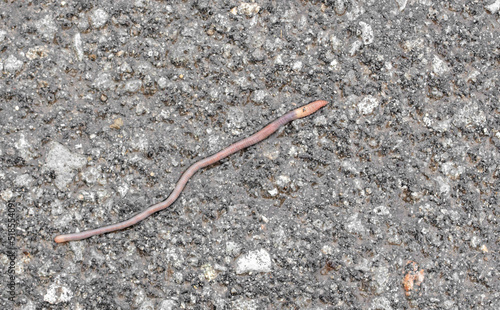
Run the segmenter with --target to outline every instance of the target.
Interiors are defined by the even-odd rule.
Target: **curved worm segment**
[[[238,151],[248,147],[265,139],[277,130],[281,126],[296,119],[305,117],[315,112],[326,105],[328,101],[318,100],[287,113],[262,129],[253,135],[242,140],[213,155],[199,161],[195,163],[186,170],[177,183],[173,191],[166,200],[150,207],[131,218],[125,221],[102,227],[77,233],[61,235],[55,237],[54,242],[59,243],[70,241],[86,239],[92,236],[123,229],[131,226],[143,220],[152,214],[168,207],[179,197],[189,179],[193,175],[200,169],[216,162]]]

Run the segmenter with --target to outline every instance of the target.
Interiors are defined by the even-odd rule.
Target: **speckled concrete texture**
[[[256,0],[112,1],[1,1],[0,8],[0,212],[1,309],[320,309],[500,309],[499,251],[500,133],[500,1],[363,0],[287,1]],[[191,164],[253,133],[291,109],[317,99],[329,100],[330,104],[311,116],[292,122],[264,141],[200,171],[190,181],[180,198],[169,208],[126,230],[75,242],[55,244],[55,235],[89,229],[120,221],[167,197],[180,175]]]

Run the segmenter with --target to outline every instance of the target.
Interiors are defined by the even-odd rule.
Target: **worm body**
[[[114,224],[98,228],[77,233],[59,235],[54,238],[56,243],[79,240],[102,234],[119,230],[129,227],[141,221],[151,215],[170,206],[180,195],[189,179],[200,169],[210,165],[232,154],[257,143],[267,138],[281,126],[296,119],[305,117],[315,112],[326,105],[328,101],[318,100],[298,108],[285,114],[251,136],[233,144],[217,153],[201,160],[193,164],[182,174],[175,187],[167,199],[159,203],[153,205],[127,220]]]

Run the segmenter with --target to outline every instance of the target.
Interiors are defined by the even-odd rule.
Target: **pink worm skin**
[[[265,139],[275,132],[278,128],[296,119],[305,117],[315,112],[326,105],[328,101],[318,100],[298,108],[285,114],[251,136],[233,144],[219,152],[213,155],[199,161],[190,166],[182,175],[178,181],[174,189],[167,199],[148,208],[129,219],[118,223],[91,230],[76,233],[60,235],[56,236],[54,240],[57,243],[80,240],[93,236],[116,231],[129,227],[143,220],[153,214],[166,208],[176,201],[183,190],[186,184],[193,175],[200,169],[210,165],[232,154],[257,143]]]

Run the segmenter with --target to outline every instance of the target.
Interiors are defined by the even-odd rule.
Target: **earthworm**
[[[217,153],[201,160],[193,164],[182,174],[175,187],[167,199],[159,203],[153,205],[125,221],[91,230],[76,233],[60,235],[56,236],[54,240],[57,243],[80,240],[93,236],[124,229],[133,225],[143,220],[153,214],[166,208],[176,201],[183,190],[186,184],[193,175],[200,169],[215,163],[232,154],[257,143],[265,139],[275,132],[278,128],[294,120],[305,117],[315,112],[326,105],[327,101],[321,100],[317,100],[287,113],[269,124],[265,127],[251,136],[233,144]]]

